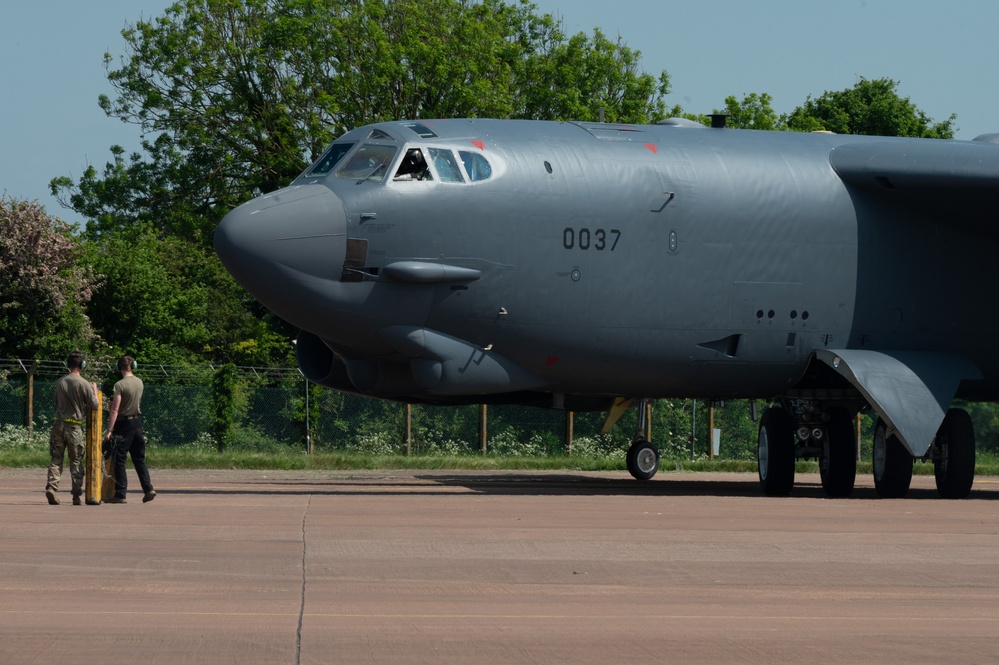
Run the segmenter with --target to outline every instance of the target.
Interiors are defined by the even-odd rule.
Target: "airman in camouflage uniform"
[[[66,451],[69,455],[72,486],[73,505],[81,505],[84,486],[85,471],[83,462],[85,443],[83,428],[88,408],[94,410],[98,408],[98,393],[96,383],[86,381],[79,373],[85,364],[82,352],[75,351],[68,356],[66,363],[70,372],[58,380],[55,391],[57,414],[50,433],[50,448],[51,462],[48,468],[48,480],[45,492],[48,502],[52,505],[58,505],[60,501],[57,495]]]

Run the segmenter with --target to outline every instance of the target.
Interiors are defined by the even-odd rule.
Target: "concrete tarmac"
[[[932,477],[916,477],[906,500],[878,500],[866,475],[850,499],[824,499],[817,476],[801,476],[792,498],[762,498],[755,475],[663,473],[643,484],[621,473],[187,471],[151,469],[158,496],[146,505],[134,491],[125,505],[72,506],[65,490],[60,507],[46,504],[44,469],[0,469],[0,664],[66,663],[426,664],[787,663],[999,663],[999,478],[977,478],[970,500],[937,500]]]

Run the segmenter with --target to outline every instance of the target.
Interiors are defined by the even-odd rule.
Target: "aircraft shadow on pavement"
[[[746,474],[746,479],[665,477],[643,482],[627,477],[613,478],[571,474],[489,474],[459,472],[373,477],[352,477],[321,479],[265,479],[241,481],[230,487],[187,488],[171,490],[173,494],[260,495],[335,495],[410,496],[414,494],[437,496],[473,494],[484,495],[550,496],[700,496],[764,498],[754,475]],[[797,482],[790,498],[832,500],[864,500],[879,499],[873,487],[859,486],[848,498],[828,499],[819,482]],[[903,500],[940,500],[935,489],[913,487]],[[973,489],[969,499],[999,500],[999,490]]]
[[[481,494],[514,495],[570,495],[675,496],[690,496],[747,497],[764,498],[755,475],[747,474],[745,480],[722,479],[670,477],[642,482],[627,477],[617,478],[578,476],[570,474],[554,476],[512,475],[485,477],[476,475],[451,474],[421,477],[447,486],[456,485]],[[807,498],[829,500],[820,482],[796,482],[790,498]],[[873,487],[857,487],[850,496],[834,500],[879,499]],[[940,499],[935,489],[911,488],[905,499]],[[972,489],[971,499],[999,499],[999,491]],[[777,496],[771,500],[782,500]]]

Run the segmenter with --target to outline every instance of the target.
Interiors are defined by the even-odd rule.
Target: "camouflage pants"
[[[77,496],[83,493],[85,474],[85,470],[83,461],[85,449],[85,438],[82,426],[78,424],[56,421],[50,433],[50,448],[51,462],[48,468],[48,479],[46,490],[58,491],[66,451],[70,461],[70,473],[72,480],[72,493]]]

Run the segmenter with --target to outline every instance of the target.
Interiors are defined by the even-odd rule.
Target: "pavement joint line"
[[[301,589],[299,613],[296,632],[296,665],[301,662],[301,651],[303,624],[305,613],[307,581],[307,557],[308,553],[307,546],[308,541],[306,528],[309,509],[311,506],[312,494],[309,494],[308,500],[304,509],[301,522],[301,539],[302,547],[301,570]]]
[[[314,613],[306,612],[301,616],[312,618],[375,619],[469,619],[484,620],[507,619],[588,620],[634,619],[634,615],[626,614],[438,614],[406,613]],[[221,616],[244,617],[298,617],[298,612],[278,613],[231,612],[175,612],[153,611],[84,611],[62,610],[51,611],[29,610],[0,610],[0,614],[53,615],[71,616],[76,615],[97,615],[116,616],[131,615],[154,616]],[[869,621],[871,616],[801,615],[774,615],[648,614],[639,617],[643,620],[703,620],[746,621],[769,620],[792,621]],[[999,617],[937,616],[916,617],[912,616],[889,616],[879,615],[876,619],[894,622],[960,622],[999,623]]]

